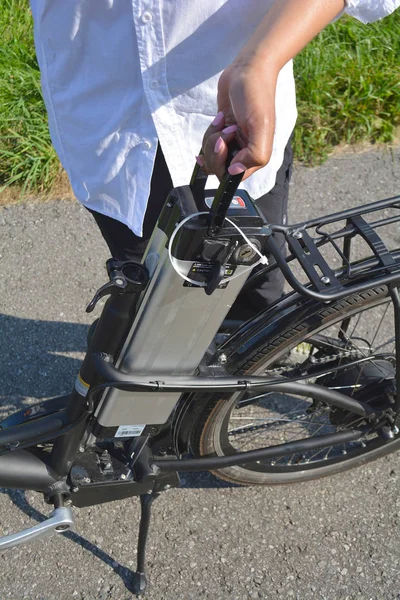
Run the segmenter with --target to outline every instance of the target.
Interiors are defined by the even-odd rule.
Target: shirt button
[[[158,81],[154,80],[152,82],[151,80],[150,86],[153,90],[154,89],[158,88],[159,84]]]
[[[150,150],[152,146],[151,142],[150,142],[146,140],[145,142],[144,140],[144,145],[145,149],[149,150],[149,148]]]
[[[151,21],[152,19],[152,14],[149,12],[144,12],[142,15],[141,19],[143,23],[147,23]]]

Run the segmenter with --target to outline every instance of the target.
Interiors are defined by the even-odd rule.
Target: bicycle
[[[92,311],[100,297],[110,296],[91,334],[86,355],[71,394],[50,399],[7,417],[0,425],[0,486],[39,491],[54,509],[47,520],[27,530],[0,538],[0,550],[55,532],[65,531],[73,525],[71,505],[86,506],[139,495],[141,503],[137,569],[132,587],[137,594],[145,591],[145,552],[152,502],[161,492],[179,485],[179,472],[209,470],[226,480],[243,485],[285,483],[306,480],[339,472],[396,450],[400,443],[398,420],[400,402],[398,362],[400,347],[400,250],[389,251],[382,239],[385,228],[400,221],[400,196],[291,226],[268,225],[246,193],[237,189],[242,176],[225,177],[217,191],[205,191],[206,178],[196,165],[190,185],[171,190],[141,264],[108,260],[109,282],[100,288],[86,310]],[[243,287],[267,271],[280,268],[294,290],[244,324],[225,320],[228,310]],[[285,235],[290,254],[283,257],[276,244],[274,234]],[[379,321],[362,321],[363,315],[379,309]],[[355,256],[360,240],[373,256]],[[275,256],[275,265],[265,264],[265,248]],[[264,266],[257,274],[249,275],[260,261]],[[394,332],[387,323],[393,318]]]

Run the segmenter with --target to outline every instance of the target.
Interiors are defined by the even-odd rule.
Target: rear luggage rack
[[[284,233],[291,254],[285,259],[272,235],[267,241],[266,247],[274,256],[286,279],[293,288],[303,295],[326,302],[340,299],[353,293],[358,293],[379,285],[395,286],[400,280],[400,250],[389,250],[386,244],[377,232],[379,228],[400,222],[400,196],[360,207],[290,226],[270,225],[272,233]],[[308,279],[306,283],[300,282],[291,261],[297,261]],[[381,219],[372,214],[382,210]],[[360,257],[361,246],[366,254]],[[376,219],[369,220],[368,216],[372,216]],[[356,254],[356,263],[352,255]],[[368,280],[364,277],[368,272]]]

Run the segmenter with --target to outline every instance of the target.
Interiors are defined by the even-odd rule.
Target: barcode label
[[[120,425],[115,433],[115,437],[133,437],[141,435],[146,425]]]

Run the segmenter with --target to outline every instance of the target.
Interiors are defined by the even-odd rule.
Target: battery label
[[[210,273],[214,267],[216,263],[194,262],[191,267],[189,272],[186,276],[194,281],[198,281],[203,283],[207,281]],[[234,273],[237,266],[228,264],[224,266],[225,272],[224,277],[231,277]],[[186,281],[183,283],[184,287],[198,287],[194,284]],[[222,289],[227,288],[228,282],[224,282],[226,283],[221,283],[218,287],[218,289]]]
[[[116,432],[114,437],[135,437],[141,435],[145,427],[145,425],[123,425],[119,426]]]

